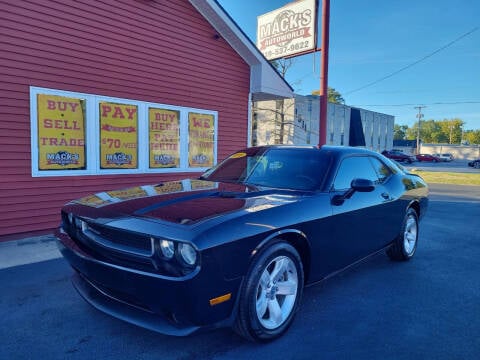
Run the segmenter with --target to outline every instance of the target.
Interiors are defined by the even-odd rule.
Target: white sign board
[[[303,0],[290,3],[281,8],[260,16],[257,19],[257,47],[268,60],[280,58],[315,49],[316,47],[316,13],[315,0]]]

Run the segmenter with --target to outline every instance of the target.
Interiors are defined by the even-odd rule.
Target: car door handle
[[[387,200],[390,199],[390,195],[389,194],[384,192],[384,193],[381,194],[382,197]]]

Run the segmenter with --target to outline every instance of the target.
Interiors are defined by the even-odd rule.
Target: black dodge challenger
[[[304,286],[317,282],[383,249],[392,260],[409,260],[415,254],[419,232],[419,221],[425,214],[428,203],[428,186],[418,175],[412,174],[380,154],[359,148],[325,146],[321,147],[266,146],[249,148],[235,153],[197,179],[183,180],[95,194],[69,203],[62,210],[62,224],[56,233],[61,251],[74,270],[73,284],[84,299],[98,309],[118,318],[161,333],[173,335],[188,335],[200,329],[229,326],[245,338],[256,341],[267,341],[279,337],[290,325],[299,306]]]

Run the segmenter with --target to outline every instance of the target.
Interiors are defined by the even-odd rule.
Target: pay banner
[[[132,105],[104,102],[99,102],[100,120],[100,158],[101,168],[124,168],[133,169],[137,168],[138,160],[138,113],[136,105]]]

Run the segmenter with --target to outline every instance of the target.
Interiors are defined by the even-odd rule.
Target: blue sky
[[[437,120],[460,118],[465,122],[464,129],[480,129],[480,0],[420,0],[407,2],[398,0],[331,0],[329,75],[329,86],[339,91],[346,100],[346,104],[388,114],[394,115],[396,124],[412,126],[416,121],[416,105],[427,105],[422,111],[426,120],[431,119]],[[257,16],[276,9],[290,2],[283,0],[217,0],[252,41],[256,42],[256,26]],[[288,71],[286,78],[297,94],[308,94],[319,88],[320,53],[295,57],[293,67]],[[397,74],[372,86],[357,91],[353,91],[399,70],[427,56],[474,29],[474,31],[443,50]]]

